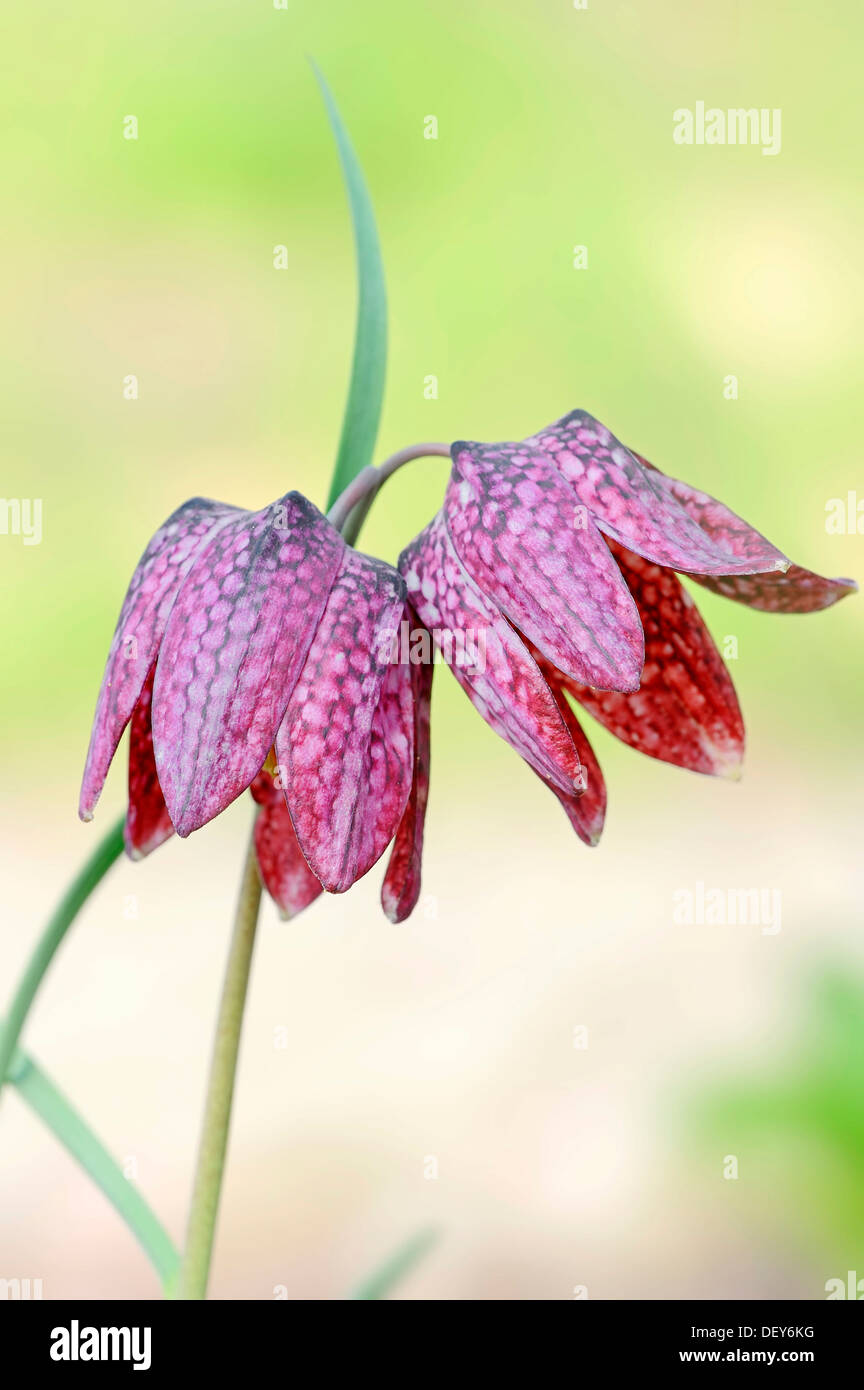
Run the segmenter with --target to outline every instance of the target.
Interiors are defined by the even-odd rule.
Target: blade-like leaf
[[[313,62],[337,145],[348,195],[354,231],[358,281],[358,308],[353,363],[339,446],[328,503],[328,508],[358,473],[371,462],[381,414],[386,368],[387,336],[387,305],[383,266],[372,204],[360,166],[332,95],[322,74]]]
[[[122,853],[124,818],[121,817],[96,847],[68,888],[42,933],[30,958],[8,1009],[5,1024],[0,1029],[0,1090],[3,1085],[17,1042],[38,989],[66,932],[91,893]]]
[[[427,1229],[417,1234],[401,1247],[364,1281],[357,1288],[350,1296],[351,1301],[371,1301],[385,1299],[395,1286],[421,1259],[434,1244],[439,1234],[433,1229]]]
[[[158,1274],[165,1290],[169,1291],[179,1265],[179,1255],[158,1219],[86,1123],[35,1062],[19,1049],[13,1055],[9,1069],[8,1080],[90,1177],[129,1227]]]

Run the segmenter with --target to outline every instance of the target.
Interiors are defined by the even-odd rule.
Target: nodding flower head
[[[409,914],[419,894],[419,861],[428,774],[428,674],[389,658],[407,611],[405,584],[395,568],[351,549],[313,504],[294,491],[260,512],[250,512],[199,498],[183,504],[156,532],[132,577],[110,650],[98,700],[78,810],[89,821],[126,724],[130,724],[127,850],[135,858],[150,852],[175,830],[184,837],[216,817],[248,787],[259,805],[255,836],[263,882],[282,909],[292,916],[322,891],[343,892],[372,866],[396,837],[384,888],[385,911],[400,920]]]
[[[605,818],[606,792],[598,764],[567,698],[569,694],[623,741],[654,757],[701,773],[736,775],[743,757],[745,728],[727,669],[676,570],[727,597],[768,612],[803,613],[827,607],[858,587],[848,579],[825,579],[792,563],[763,536],[714,498],[666,475],[626,447],[588,413],[578,410],[520,443],[455,443],[451,450],[453,466],[442,510],[399,557],[410,600],[427,629],[484,629],[486,660],[482,671],[453,664],[454,673],[485,720],[512,745],[559,798],[580,837],[596,844]]]

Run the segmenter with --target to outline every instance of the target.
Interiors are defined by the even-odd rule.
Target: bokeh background
[[[146,6],[91,0],[84,7],[8,15],[2,132],[4,496],[44,499],[42,545],[0,536],[3,992],[6,996],[61,888],[124,802],[124,759],[118,759],[94,827],[76,821],[77,786],[102,664],[127,579],[149,535],[178,502],[198,492],[257,508],[292,486],[323,503],[338,435],[354,330],[353,251],[338,164],[307,54],[326,72],[366,171],[380,226],[390,295],[391,357],[379,456],[415,439],[518,438],[580,405],[665,469],[723,497],[799,561],[831,575],[864,573],[861,537],[826,533],[826,502],[864,488],[861,460],[861,188],[855,127],[862,14],[854,0],[707,3],[535,0],[333,3],[155,0]],[[803,619],[763,616],[698,592],[716,638],[738,638],[733,670],[749,728],[747,773],[740,784],[710,781],[657,764],[595,732],[611,795],[607,831],[596,851],[576,843],[554,798],[482,723],[445,669],[435,679],[432,786],[421,905],[409,923],[393,928],[378,910],[380,872],[286,925],[266,906],[253,974],[212,1291],[219,1298],[338,1298],[413,1232],[434,1226],[438,1243],[396,1293],[407,1299],[540,1299],[657,1297],[823,1298],[826,1279],[864,1271],[864,952],[861,930],[861,601]],[[209,828],[137,865],[122,862],[99,889],[64,946],[32,1016],[25,1042],[130,1170],[177,1240],[181,1240],[217,996],[251,804],[245,798]],[[0,1109],[0,1277],[42,1277],[45,1298],[157,1296],[156,1278],[111,1209],[12,1092]],[[782,108],[782,151],[674,145],[671,113],[696,104]],[[435,459],[402,471],[379,501],[363,540],[390,560],[439,505],[446,463]],[[782,890],[783,930],[674,924],[673,893],[697,884]],[[573,246],[588,247],[588,269],[573,269]],[[125,116],[138,117],[139,140],[123,139]],[[138,376],[139,399],[123,399],[126,375]],[[438,140],[422,138],[426,116],[438,117]]]

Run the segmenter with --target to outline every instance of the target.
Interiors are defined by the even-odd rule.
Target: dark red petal
[[[286,796],[299,841],[309,863],[328,891],[343,892],[370,868],[394,834],[410,790],[411,744],[393,723],[395,708],[404,700],[406,721],[411,738],[410,682],[401,696],[398,692],[398,669],[392,661],[405,601],[404,581],[392,567],[347,549],[275,741]],[[380,717],[387,729],[372,725],[381,699],[387,705]],[[380,843],[381,820],[392,819],[387,839]],[[397,776],[400,759],[406,770],[401,780]],[[382,743],[388,735],[395,741],[392,749]]]
[[[405,576],[409,597],[422,623],[434,633],[438,647],[479,713],[540,775],[565,793],[572,793],[581,773],[578,755],[551,691],[521,638],[499,610],[485,596],[463,568],[450,539],[441,512],[400,556],[400,568]]]
[[[452,543],[463,565],[478,586],[549,660],[576,680],[604,689],[631,690],[638,688],[643,656],[643,637],[635,605],[595,523],[585,508],[574,504],[573,493],[544,453],[518,444],[482,444],[458,442],[452,446],[453,470],[443,508]]]
[[[562,678],[562,685],[604,726],[631,746],[655,758],[702,773],[735,776],[739,771],[744,749],[744,729],[737,697],[729,674],[689,594],[672,571],[651,564],[612,542],[611,548],[634,595],[645,629],[646,655],[640,691],[627,695],[598,692]]]
[[[257,858],[264,886],[285,916],[293,918],[323,892],[323,887],[310,868],[299,846],[283,792],[279,789],[269,771],[263,769],[251,784],[252,795],[261,808],[255,821],[254,838]]]
[[[171,611],[159,651],[153,697],[153,726],[156,761],[165,798],[177,832],[183,837],[208,822],[248,787],[267,757],[346,549],[343,540],[311,503],[294,491],[261,512],[245,514],[223,526],[196,557]]]
[[[575,831],[583,842],[593,847],[599,842],[605,821],[607,801],[607,793],[602,771],[591,746],[565,695],[560,675],[539,653],[535,653],[541,670],[546,678],[559,706],[565,723],[577,748],[582,765],[581,792],[565,795],[550,783],[545,783],[558,797]]]
[[[714,592],[760,611],[791,614],[820,611],[831,606],[849,594],[857,592],[858,584],[849,578],[826,578],[793,564],[785,574],[771,573],[762,575],[732,576],[709,578],[693,575],[693,579]]]
[[[139,859],[150,853],[173,834],[174,829],[167,810],[159,782],[154,758],[151,723],[151,703],[155,665],[151,670],[131,717],[129,739],[128,808],[124,831],[124,839],[127,852],[132,859]]]
[[[691,516],[657,471],[646,467],[607,428],[584,411],[576,410],[526,442],[544,449],[604,533],[650,561],[682,571],[708,575],[743,574],[788,568],[788,559],[758,533],[749,528],[747,544],[734,550],[727,530],[712,533]]]
[[[414,737],[414,764],[410,796],[396,834],[381,891],[382,906],[387,917],[395,924],[408,918],[419,900],[421,884],[421,865],[425,818],[428,796],[430,764],[430,704],[434,665],[429,661],[413,663],[410,667],[413,693]],[[416,616],[410,608],[406,612],[413,628],[417,625]]]
[[[732,574],[709,577],[693,574],[693,578],[705,587],[721,595],[762,611],[784,613],[805,613],[825,609],[859,588],[854,580],[843,578],[825,578],[793,563],[785,572],[772,571],[748,575]],[[759,554],[760,544],[767,544],[763,537],[727,507],[709,495],[663,474],[637,453],[636,458],[649,469],[707,535],[720,540],[726,549],[740,557]]]
[[[132,577],[115,630],[98,698],[80,796],[79,814],[83,820],[91,820],[109,766],[153,664],[173,602],[192,561],[215,529],[237,514],[237,510],[207,499],[195,498],[179,507],[153,536]]]

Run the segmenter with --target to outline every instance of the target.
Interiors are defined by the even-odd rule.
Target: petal
[[[414,762],[410,796],[396,833],[381,891],[382,907],[390,921],[396,923],[407,920],[419,899],[421,884],[421,864],[425,817],[428,798],[430,761],[430,703],[434,667],[431,661],[419,661],[410,666],[413,694]],[[416,623],[416,616],[408,609],[409,621]]]
[[[558,797],[576,833],[583,842],[592,847],[599,842],[605,821],[607,801],[607,793],[602,771],[587,737],[582,728],[566,697],[559,673],[537,653],[538,664],[549,684],[578,752],[582,766],[581,792],[564,794],[550,783],[546,783]]]
[[[415,727],[412,665],[400,660],[390,664],[386,673],[380,699],[373,718],[370,751],[369,787],[366,811],[362,821],[363,830],[361,863],[367,866],[359,872],[366,872],[381,856],[396,834],[406,812],[413,783]]]
[[[156,762],[163,791],[177,833],[184,837],[226,808],[251,782],[266,760],[345,551],[344,541],[312,504],[294,491],[261,512],[246,513],[225,525],[197,556],[173,606],[159,650],[153,698],[153,727]]]
[[[574,505],[572,492],[543,453],[514,444],[487,445],[458,442],[451,447],[454,466],[443,507],[451,540],[466,571],[481,589],[549,660],[576,680],[604,689],[631,690],[638,688],[643,656],[643,638],[636,607],[599,531],[585,508]]]
[[[566,793],[573,791],[581,772],[578,754],[550,689],[519,635],[464,570],[449,537],[441,512],[400,556],[400,568],[405,576],[409,597],[420,619],[431,632],[455,676],[483,718],[503,738],[544,778]]]
[[[254,838],[257,858],[263,882],[268,892],[285,916],[292,919],[323,892],[323,887],[309,867],[298,842],[284,796],[269,771],[263,769],[251,784],[252,795],[261,808],[255,821]]]
[[[843,578],[825,578],[792,563],[786,571],[740,575],[732,574],[710,577],[694,575],[696,581],[714,592],[762,611],[785,613],[802,613],[823,610],[859,588],[854,580]],[[707,535],[719,540],[727,550],[742,558],[758,555],[761,545],[768,544],[762,536],[727,507],[709,495],[663,474],[637,453],[636,458],[649,469]]]
[[[747,548],[736,554],[726,532],[709,533],[689,514],[661,474],[640,462],[607,428],[585,412],[578,409],[526,442],[545,450],[604,533],[652,562],[682,571],[711,575],[743,574],[788,568],[786,557],[750,527]]]
[[[155,667],[154,663],[131,718],[129,740],[128,806],[124,832],[126,851],[130,858],[139,859],[153,851],[173,834],[174,828],[167,810],[158,778],[154,756],[151,723],[151,704]]]
[[[405,601],[404,581],[392,567],[347,548],[307,657],[277,733],[276,748],[285,794],[299,841],[308,861],[328,892],[343,892],[371,867],[386,846],[387,840],[375,851],[378,839],[375,828],[379,811],[370,783],[387,760],[378,734],[373,735],[373,720],[384,690]],[[410,788],[410,750],[403,797],[390,832],[392,838]]]
[[[172,604],[192,561],[214,531],[237,513],[237,509],[206,499],[194,498],[177,509],[153,536],[133,575],[117,623],[99,693],[80,795],[79,814],[83,820],[90,820],[116,749],[154,662]]]
[[[728,671],[695,605],[676,575],[612,543],[611,547],[635,597],[645,630],[646,655],[640,691],[627,695],[597,692],[563,679],[562,684],[598,721],[627,744],[655,758],[704,774],[737,776],[744,753],[744,728],[737,697]]]
[[[819,611],[831,606],[850,593],[858,592],[858,584],[849,578],[826,578],[793,564],[786,573],[707,578],[694,575],[694,579],[705,587],[725,597],[745,604],[759,611],[793,614]]]

